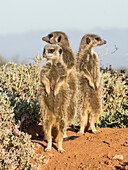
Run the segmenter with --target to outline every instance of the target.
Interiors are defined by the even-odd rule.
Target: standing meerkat
[[[61,47],[57,45],[46,45],[44,49],[43,56],[49,60],[43,65],[43,66],[40,73],[40,99],[42,112],[43,122],[43,126],[44,132],[48,142],[48,145],[45,151],[51,151],[52,141],[52,128],[57,129],[58,139],[58,152],[62,153],[64,151],[62,147],[62,144],[64,133],[67,127],[67,109],[69,100],[68,99],[69,91],[67,81],[67,70],[66,66],[62,60],[63,52]]]
[[[99,60],[97,54],[93,51],[93,47],[100,46],[107,43],[105,40],[101,39],[98,35],[92,34],[87,34],[85,35],[84,35],[81,41],[78,53],[77,60],[77,68],[78,88],[78,114],[80,118],[80,129],[79,134],[83,134],[85,129],[91,129],[94,134],[99,133],[99,131],[95,129],[95,124],[99,117],[102,111],[102,107],[101,88],[101,80],[100,71]]]
[[[74,54],[70,46],[68,38],[66,34],[62,32],[52,32],[46,36],[42,38],[42,40],[47,42],[51,44],[57,44],[62,48],[63,52],[63,60],[67,67],[67,79],[70,91],[70,100],[68,108],[68,118],[67,120],[68,126],[74,118],[76,114],[76,93],[77,89],[76,76],[76,69],[75,71],[76,66],[76,62]],[[65,137],[67,137],[66,132],[64,136]]]

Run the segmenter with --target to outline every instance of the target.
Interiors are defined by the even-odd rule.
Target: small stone
[[[107,156],[109,158],[111,158],[112,156],[109,152]]]
[[[121,161],[123,160],[123,155],[115,155],[110,158],[111,160],[115,159]]]
[[[55,157],[55,155],[51,153],[48,153],[48,155],[50,158],[51,159]]]
[[[42,159],[42,164],[48,164],[49,158],[46,157]]]

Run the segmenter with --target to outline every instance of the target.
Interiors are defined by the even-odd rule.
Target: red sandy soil
[[[90,132],[87,132],[83,135],[78,135],[76,132],[79,130],[76,128],[72,128],[70,127],[67,132],[69,138],[68,140],[63,142],[63,148],[67,152],[63,153],[58,153],[57,150],[57,143],[53,143],[53,145],[51,153],[49,153],[43,152],[47,145],[47,142],[43,140],[43,138],[39,137],[32,140],[34,144],[39,142],[40,146],[36,151],[39,154],[43,154],[47,157],[45,161],[43,161],[47,164],[39,164],[40,170],[94,170],[124,170],[128,170],[128,128],[121,129],[103,128],[98,128],[98,130],[102,133],[96,134],[94,134]],[[123,155],[123,160],[113,159],[110,158],[115,155]],[[36,133],[35,133],[38,137],[40,128],[34,128],[36,129]]]

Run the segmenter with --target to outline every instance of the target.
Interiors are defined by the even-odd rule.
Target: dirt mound
[[[83,135],[79,135],[75,132],[79,129],[73,128],[69,128],[67,133],[69,138],[63,142],[63,147],[66,151],[67,152],[61,154],[57,152],[57,144],[53,142],[53,145],[51,153],[48,153],[44,152],[44,148],[47,146],[47,142],[43,140],[43,138],[38,137],[38,139],[31,140],[35,143],[39,143],[40,147],[35,151],[40,154],[45,154],[47,158],[46,158],[44,162],[46,164],[40,164],[40,170],[69,170],[67,169],[74,170],[79,170],[83,169],[88,170],[102,169],[107,170],[120,169],[124,170],[126,169],[128,170],[128,128],[120,129],[102,128],[97,129],[101,131],[101,133],[97,134],[92,134],[91,132],[87,132]],[[113,159],[111,158],[116,155],[122,155],[121,158]],[[35,130],[40,129],[39,127]],[[122,158],[123,155],[123,160]]]

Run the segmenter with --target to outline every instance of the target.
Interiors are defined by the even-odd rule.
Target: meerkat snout
[[[51,44],[54,44],[52,42],[53,36],[52,32],[51,34],[46,35],[48,36],[42,37],[42,40]]]
[[[47,42],[50,43],[50,39],[47,35],[46,37],[42,37],[42,40]]]
[[[108,41],[104,40],[104,44],[108,43],[106,42]]]

